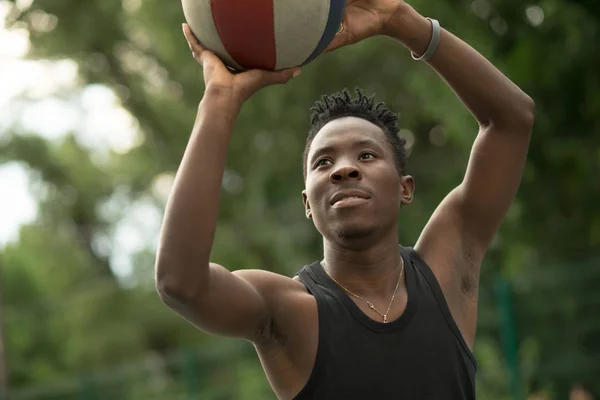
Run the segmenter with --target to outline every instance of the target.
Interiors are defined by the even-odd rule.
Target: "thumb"
[[[246,72],[247,76],[247,85],[252,87],[256,90],[272,85],[281,84],[285,84],[294,77],[299,75],[301,72],[301,68],[292,68],[278,71],[271,71],[259,70],[257,69]]]
[[[345,46],[353,43],[353,36],[346,29],[344,25],[342,25],[342,28],[334,37],[327,48],[325,49],[324,53],[330,52]]]
[[[273,72],[269,71],[260,71],[264,74],[262,80],[263,86],[273,85],[278,84],[284,84],[293,78],[301,74],[301,68],[291,68]]]
[[[244,72],[236,77],[239,83],[239,87],[244,98],[246,99],[252,96],[253,94],[261,89],[271,85],[281,84],[285,84],[294,77],[299,75],[301,72],[300,68],[291,68],[279,71],[268,71],[256,69]]]

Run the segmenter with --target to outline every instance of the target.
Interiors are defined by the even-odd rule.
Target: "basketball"
[[[343,18],[346,0],[181,0],[186,20],[192,31],[204,47],[213,52],[229,67],[239,71],[251,69],[279,70],[305,65],[313,60],[324,51],[337,33]]]

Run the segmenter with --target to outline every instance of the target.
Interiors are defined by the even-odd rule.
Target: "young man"
[[[288,82],[299,70],[275,72],[253,71],[232,75],[213,54],[203,49],[186,25],[184,31],[195,59],[203,65],[206,90],[167,208],[156,266],[157,289],[165,303],[204,332],[252,340],[273,389],[280,399],[475,399],[475,360],[471,352],[475,336],[479,271],[484,254],[515,196],[524,167],[534,115],[534,102],[475,50],[400,0],[348,0],[343,27],[328,50],[332,50],[377,35],[389,35],[410,50],[415,58],[428,62],[458,95],[481,125],[464,179],[440,204],[412,249],[398,246],[397,217],[400,206],[411,203],[414,189],[413,178],[405,174],[404,142],[398,138],[395,114],[360,94],[355,100],[346,92],[327,97],[313,108],[313,123],[305,154],[305,211],[323,237],[324,259],[304,268],[294,279],[260,270],[231,271],[208,261],[217,222],[220,189],[232,127],[243,103],[262,87]]]

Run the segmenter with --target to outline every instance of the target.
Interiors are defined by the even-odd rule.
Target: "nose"
[[[356,166],[352,165],[343,165],[334,170],[330,175],[330,181],[333,183],[338,183],[343,182],[347,180],[362,180],[362,174],[360,170]]]

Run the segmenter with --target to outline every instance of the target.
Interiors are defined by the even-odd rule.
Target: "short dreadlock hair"
[[[352,98],[348,89],[329,95],[323,95],[321,101],[316,101],[310,109],[311,113],[311,128],[308,134],[303,155],[303,167],[304,179],[307,175],[307,158],[310,147],[316,135],[328,122],[344,117],[351,116],[364,119],[376,125],[382,129],[395,155],[395,163],[400,176],[406,172],[406,140],[398,136],[399,129],[397,125],[398,115],[386,107],[383,102],[375,104],[374,96],[365,96],[359,88],[356,88],[357,98]]]

